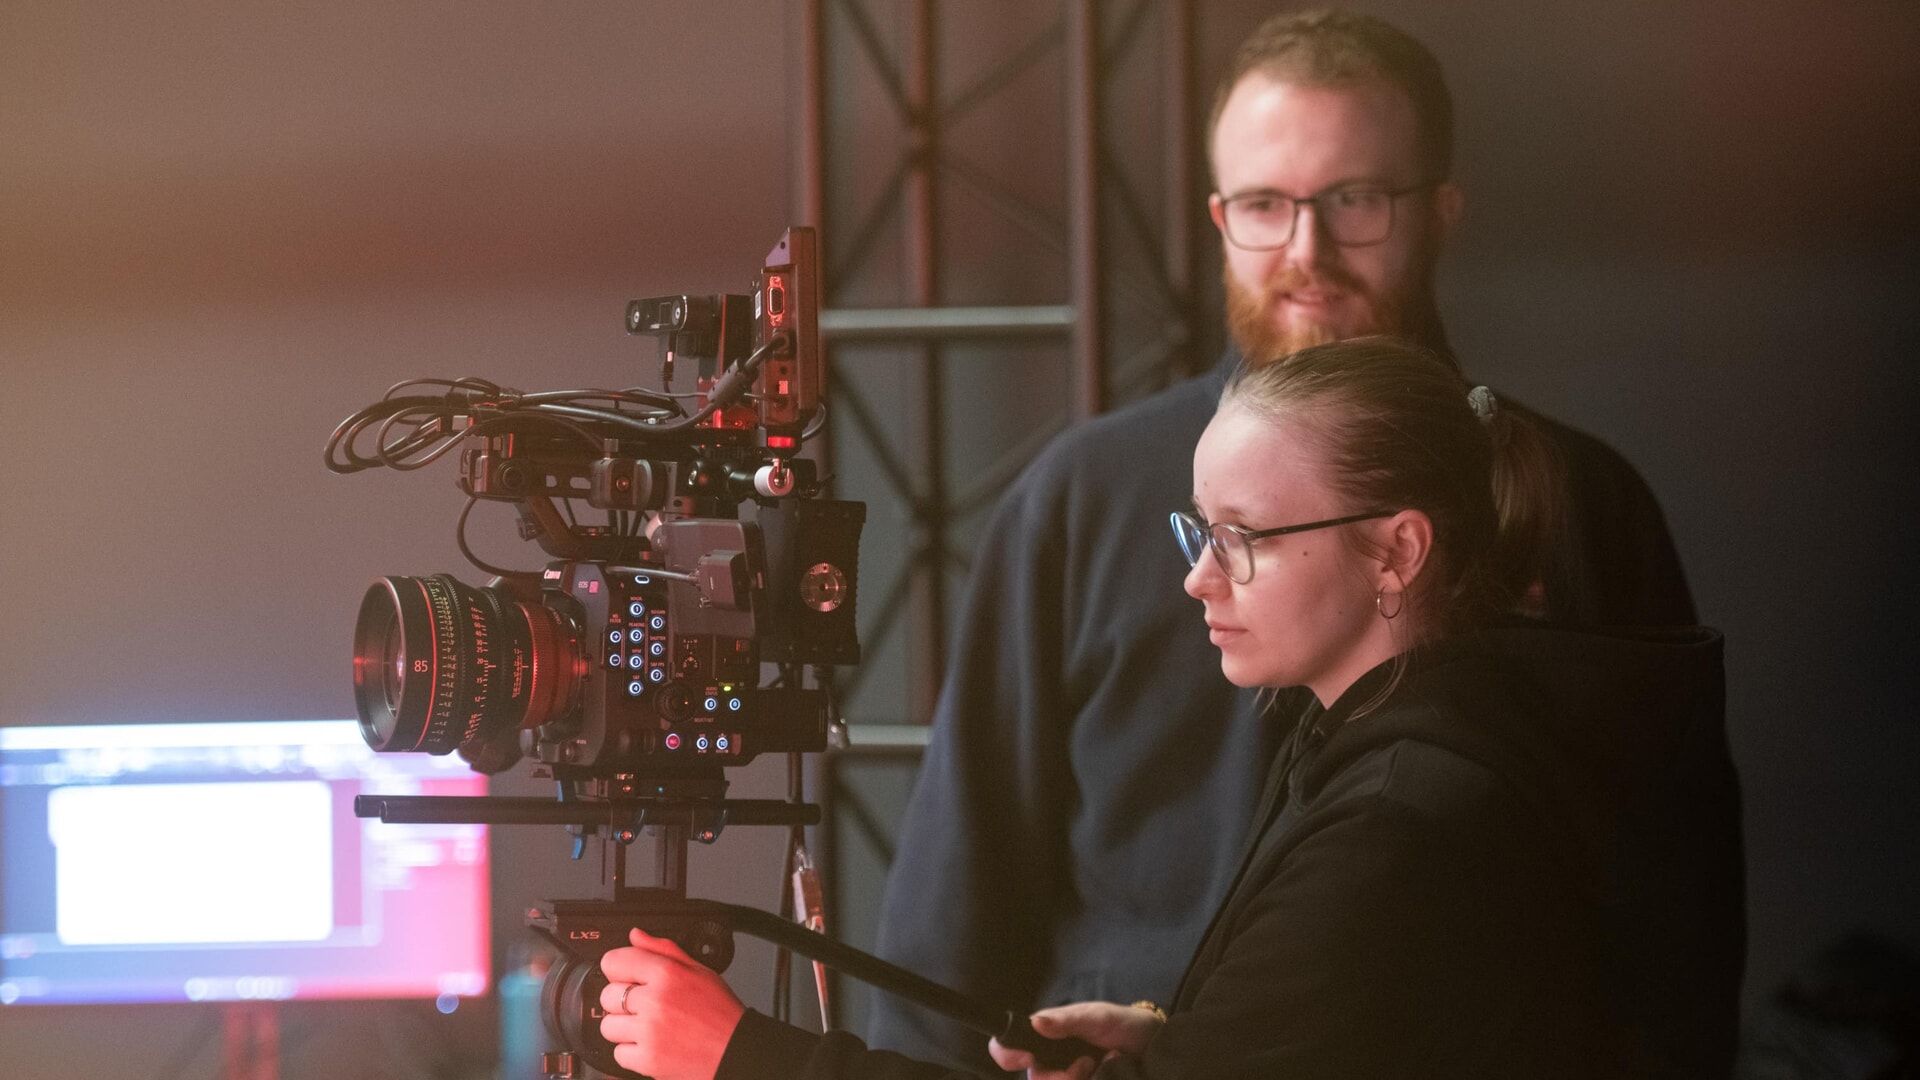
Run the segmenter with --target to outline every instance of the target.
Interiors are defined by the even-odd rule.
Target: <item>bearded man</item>
[[[1234,363],[1273,364],[1304,345],[1368,334],[1397,333],[1450,357],[1433,292],[1434,269],[1464,202],[1451,176],[1452,106],[1438,62],[1420,42],[1371,16],[1312,11],[1269,20],[1242,46],[1215,99],[1208,148],[1217,189],[1209,204],[1224,241],[1228,318],[1235,346],[1215,370],[1068,432],[1047,448],[1003,498],[979,549],[929,747],[902,828],[880,920],[878,953],[940,982],[1017,1010],[1073,1001],[1167,1000],[1233,874],[1266,773],[1290,724],[1226,681],[1182,578],[1188,567],[1164,538],[1169,513],[1190,505],[1192,452]],[[1529,595],[1528,614],[1568,625],[1677,625],[1697,618],[1658,503],[1621,456],[1593,437],[1551,424],[1573,508]],[[869,1044],[989,1074],[994,1069],[978,1035],[906,1003],[876,994]]]

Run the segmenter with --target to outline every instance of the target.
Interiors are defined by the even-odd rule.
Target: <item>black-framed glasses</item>
[[[1250,530],[1242,526],[1225,523],[1208,523],[1192,513],[1177,511],[1170,514],[1170,520],[1177,540],[1190,565],[1197,564],[1203,553],[1210,548],[1221,569],[1237,584],[1248,584],[1254,576],[1254,542],[1266,538],[1321,529],[1390,516],[1398,512],[1383,510],[1264,530]]]
[[[1220,197],[1223,231],[1228,241],[1245,250],[1263,251],[1284,247],[1293,238],[1301,205],[1313,205],[1317,219],[1333,242],[1342,246],[1368,246],[1384,242],[1393,232],[1396,202],[1402,197],[1436,187],[1431,182],[1397,189],[1369,187],[1343,187],[1302,199],[1264,190]]]

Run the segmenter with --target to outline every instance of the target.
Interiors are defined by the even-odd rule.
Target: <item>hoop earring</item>
[[[1382,617],[1390,621],[1396,618],[1404,610],[1404,592],[1394,594],[1399,598],[1399,602],[1391,613],[1385,609],[1383,602],[1385,591],[1383,586],[1376,594],[1376,609]]]

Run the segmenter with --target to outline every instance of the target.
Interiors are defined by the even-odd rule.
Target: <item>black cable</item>
[[[402,380],[390,386],[383,398],[393,398],[399,391],[416,386],[433,386],[442,387],[450,391],[465,390],[474,391],[491,398],[516,393],[489,380],[470,376],[456,379],[448,379],[436,377],[418,377]]]
[[[544,415],[548,407],[537,406],[526,412],[509,409],[502,409],[489,416],[474,423],[464,434],[468,436],[483,437],[519,422],[530,421],[558,426],[578,436],[596,451],[603,446],[604,436],[569,419],[553,415]],[[599,419],[611,414],[598,414],[589,417]]]
[[[447,406],[443,397],[412,397],[395,399],[384,399],[355,412],[334,429],[329,438],[326,449],[326,463],[331,472],[346,474],[384,465],[380,459],[359,454],[352,445],[367,425],[379,419],[413,408],[438,409]]]
[[[616,414],[601,414],[599,418],[631,427],[649,437],[673,434],[691,428],[741,397],[751,387],[753,377],[768,357],[776,352],[787,352],[790,348],[790,335],[783,332],[773,337],[751,353],[735,367],[728,369],[709,391],[709,400],[699,411],[681,419],[661,424],[643,424]]]
[[[611,390],[590,388],[536,393],[522,396],[521,400],[529,404],[540,404],[550,402],[574,403],[597,400],[604,400],[612,403],[616,411],[620,404],[639,405],[657,409],[670,409],[677,415],[684,415],[685,411],[676,396],[640,388],[631,388],[627,390]]]
[[[414,431],[404,439],[389,442],[389,431],[397,424],[416,415],[414,409],[393,414],[382,423],[376,434],[379,461],[387,467],[400,471],[419,469],[438,460],[458,445],[465,433],[452,431],[452,417],[447,413],[431,413],[426,420],[415,421]],[[441,444],[417,459],[409,460],[410,456],[422,447],[431,446],[435,441]]]
[[[521,417],[559,425],[598,449],[607,436],[586,427],[580,421],[620,428],[644,438],[670,437],[695,426],[748,393],[754,378],[768,356],[791,350],[791,336],[783,332],[768,340],[722,376],[708,392],[708,401],[697,412],[686,414],[679,395],[595,389],[542,392],[527,396],[481,379],[412,378],[392,385],[380,401],[355,412],[334,429],[327,442],[324,457],[328,470],[343,475],[375,467],[416,469],[439,459],[464,437],[486,435]],[[673,411],[679,418],[662,421],[660,411],[641,416],[619,410],[623,403]],[[375,424],[376,449],[371,457],[355,448],[362,434]],[[396,440],[390,439],[395,425],[410,421],[416,425],[412,433]],[[444,387],[447,392],[437,396],[401,393],[422,386]],[[454,431],[455,419],[464,414],[471,419],[465,431]],[[574,403],[582,401],[606,401],[612,408],[597,408]]]
[[[585,419],[632,424],[630,415],[595,409],[575,409],[536,404],[522,409],[517,396],[503,397],[491,384],[451,383],[446,380],[409,380],[394,389],[426,382],[493,395],[460,401],[454,393],[437,397],[413,396],[389,396],[354,413],[335,428],[328,441],[324,458],[330,471],[345,474],[382,466],[402,471],[424,467],[448,453],[463,437],[487,435],[519,417],[558,426],[571,432],[596,449],[603,445],[603,436],[566,416],[542,414],[564,410]],[[370,454],[357,449],[361,437],[376,424],[376,446]],[[413,432],[395,439],[394,428],[405,423],[415,424]],[[455,430],[456,417],[467,414],[472,420],[464,430]]]
[[[619,426],[649,437],[657,437],[665,432],[682,430],[687,418],[663,422],[605,410],[554,402],[546,402],[527,407],[530,413],[579,418]]]
[[[457,519],[455,532],[458,548],[473,566],[493,576],[510,579],[539,578],[539,571],[517,571],[494,566],[479,558],[470,548],[465,535],[465,527],[471,511],[479,500],[478,497],[470,497]]]
[[[459,433],[452,429],[452,415],[440,399],[408,399],[380,403],[351,419],[344,432],[344,452],[353,471],[380,466],[395,467],[408,455],[440,438],[458,439]],[[377,420],[381,423],[373,454],[363,453],[356,447],[363,435]],[[389,441],[388,434],[394,423],[409,419],[416,424],[414,432],[405,438]],[[440,431],[431,430],[437,420]]]
[[[822,401],[817,403],[817,410],[815,416],[801,433],[798,438],[799,443],[804,444],[818,434],[825,425],[827,414],[827,404]]]

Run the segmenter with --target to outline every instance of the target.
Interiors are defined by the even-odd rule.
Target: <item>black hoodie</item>
[[[1096,1076],[1246,1078],[1727,1076],[1732,1066],[1745,935],[1737,786],[1725,741],[1721,638],[1708,629],[1608,635],[1511,627],[1444,641],[1367,674],[1329,708],[1309,711],[1276,761],[1241,866],[1172,1003],[1168,1022],[1143,1053],[1106,1061]],[[849,1035],[811,1036],[749,1012],[729,1048],[720,1076],[933,1077],[945,1071],[865,1049]]]
[[[1745,938],[1738,790],[1725,739],[1721,638],[1707,629],[1607,635],[1512,627],[1449,640],[1414,654],[1395,685],[1392,663],[1366,675],[1328,709],[1307,714],[1274,769],[1239,876],[1184,977],[1171,1021],[1141,1060],[1115,1064],[1111,1075],[1359,1077],[1727,1076],[1732,1068]]]

